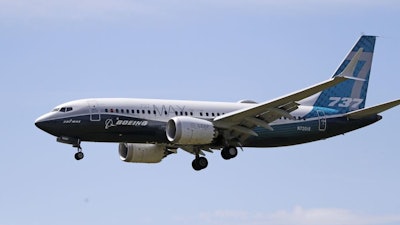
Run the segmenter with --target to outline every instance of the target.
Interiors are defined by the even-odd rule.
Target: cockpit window
[[[56,108],[52,111],[54,112],[58,111],[63,112],[68,112],[73,110],[73,108],[71,107],[64,107],[60,108]]]

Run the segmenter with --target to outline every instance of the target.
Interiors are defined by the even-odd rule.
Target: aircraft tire
[[[228,147],[226,147],[222,149],[221,154],[222,158],[225,158],[223,159],[228,160],[237,156],[238,152],[236,147],[230,146]]]
[[[201,170],[200,166],[199,166],[197,161],[195,158],[192,162],[192,166],[194,170],[198,171]]]
[[[194,170],[198,171],[204,169],[208,166],[208,160],[204,157],[200,157],[195,159],[192,161],[192,166]]]
[[[80,160],[84,158],[84,153],[82,152],[77,152],[75,155],[75,159],[78,160]]]
[[[204,157],[199,157],[197,160],[197,162],[199,165],[201,169],[205,169],[208,165],[208,160]]]

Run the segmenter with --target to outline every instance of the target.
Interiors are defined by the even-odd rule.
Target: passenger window
[[[119,109],[114,110],[117,112],[115,113],[119,113]]]
[[[190,112],[190,115],[193,116],[193,112]]]
[[[215,115],[213,112],[212,114],[213,118]]]
[[[188,116],[188,112],[185,112],[185,116]]]
[[[203,116],[203,114],[204,113],[200,112],[200,116]]]
[[[132,108],[131,113],[134,114],[134,110]]]
[[[137,114],[140,114],[140,110],[137,110]]]
[[[145,114],[145,110],[142,110],[142,114]]]
[[[206,114],[207,118],[209,115],[209,113],[207,111]]]
[[[106,114],[108,111],[108,109],[105,109]]]
[[[124,109],[121,109],[121,113],[124,113]]]

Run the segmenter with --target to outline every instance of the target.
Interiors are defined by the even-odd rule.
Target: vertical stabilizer
[[[334,109],[341,113],[345,113],[363,108],[364,108],[366,99],[369,80],[374,49],[376,37],[374,36],[364,36],[363,34],[341,64],[332,77],[339,76],[353,77],[355,79],[350,79],[333,87],[326,89],[319,94],[306,101],[317,107],[325,107]]]

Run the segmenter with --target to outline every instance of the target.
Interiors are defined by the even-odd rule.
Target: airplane
[[[366,97],[369,81],[376,36],[362,35],[330,79],[320,83],[281,97],[260,103],[248,100],[236,102],[218,102],[123,98],[102,98],[84,99],[68,102],[55,107],[52,111],[41,116],[35,121],[35,125],[42,130],[56,137],[58,142],[72,145],[76,149],[75,160],[81,160],[84,156],[80,142],[112,142],[119,143],[118,149],[121,160],[125,162],[144,163],[157,163],[170,154],[177,153],[178,148],[195,155],[192,166],[196,172],[207,167],[208,163],[205,152],[221,151],[222,158],[228,160],[237,156],[238,148],[251,147],[262,148],[295,145],[329,138],[367,126],[382,119],[380,113],[400,104],[400,99],[365,108]]]

